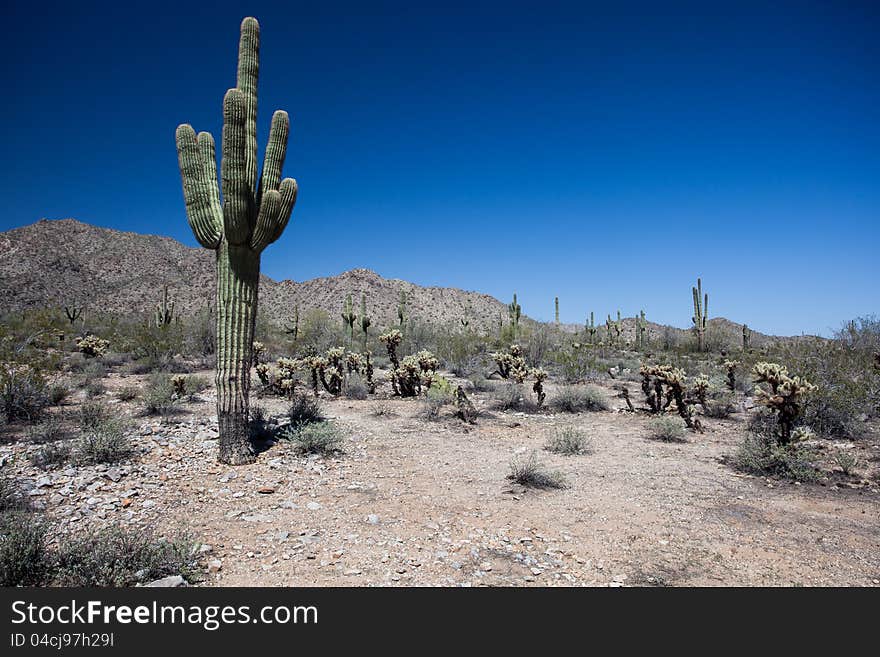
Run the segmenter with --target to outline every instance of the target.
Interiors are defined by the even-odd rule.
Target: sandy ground
[[[820,585],[877,586],[880,582],[880,501],[877,474],[878,439],[875,432],[855,447],[864,465],[857,477],[834,476],[823,484],[799,484],[742,475],[724,462],[742,439],[746,416],[741,412],[726,420],[704,419],[705,434],[689,434],[687,443],[665,443],[650,439],[647,414],[623,412],[610,387],[602,388],[615,410],[597,413],[528,415],[488,410],[474,426],[464,425],[447,410],[438,422],[421,419],[419,401],[394,399],[384,402],[395,415],[374,417],[375,400],[321,399],[325,411],[346,433],[345,453],[331,458],[299,457],[284,440],[261,454],[255,465],[233,468],[217,464],[212,392],[184,406],[186,412],[168,421],[136,416],[136,442],[143,454],[128,465],[39,471],[20,457],[31,448],[21,443],[3,444],[0,454],[65,533],[87,522],[120,522],[186,529],[207,545],[203,558],[213,567],[201,584],[227,586],[350,586],[759,585],[763,586]],[[526,490],[506,479],[513,456],[537,449],[543,462],[564,473],[570,487],[560,490]],[[541,449],[553,431],[565,425],[585,430],[592,438],[591,455],[557,456]],[[283,399],[258,400],[270,413],[284,413]],[[110,385],[129,384],[138,377],[110,375]],[[487,409],[488,394],[472,394],[478,408]],[[134,406],[119,403],[121,411],[135,415]]]

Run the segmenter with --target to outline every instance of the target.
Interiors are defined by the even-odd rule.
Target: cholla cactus
[[[547,379],[548,374],[543,368],[533,368],[530,373],[535,380],[533,384],[533,391],[535,392],[537,400],[537,404],[540,409],[543,405],[546,397],[546,394],[543,388],[543,382]]]
[[[454,395],[454,401],[456,408],[456,416],[462,420],[470,424],[476,424],[477,412],[473,404],[469,399],[460,384],[456,389]]]
[[[174,318],[174,301],[169,301],[168,286],[164,285],[162,299],[156,306],[154,314],[155,327],[162,328],[171,325]]]
[[[109,346],[109,341],[90,334],[76,339],[76,344],[79,351],[87,357],[100,357],[105,353]]]
[[[219,461],[236,465],[254,462],[255,456],[250,440],[249,398],[253,340],[257,313],[261,255],[264,249],[280,237],[290,218],[297,194],[297,184],[292,178],[281,179],[289,129],[287,112],[278,111],[273,114],[261,175],[258,179],[257,142],[257,85],[259,70],[259,23],[250,16],[241,23],[236,87],[228,90],[223,100],[222,183],[223,198],[221,203],[213,136],[206,132],[196,133],[189,124],[177,127],[176,140],[188,221],[200,246],[216,252],[217,289],[216,302],[217,367],[216,372]]]
[[[173,388],[173,394],[178,399],[182,399],[186,395],[187,381],[187,377],[181,374],[177,374],[172,376],[170,380]]]
[[[75,303],[72,305],[64,305],[64,311],[66,316],[72,326],[77,320],[81,319],[83,313],[83,309],[81,306],[77,306]]]
[[[521,307],[518,303],[516,293],[514,293],[512,302],[508,306],[508,314],[512,330],[512,334],[514,339],[518,338],[519,328],[519,323],[521,316]]]
[[[735,391],[736,377],[736,369],[741,363],[737,360],[725,360],[723,364],[727,372],[727,386],[731,391]]]
[[[697,338],[698,347],[698,351],[702,352],[706,350],[705,334],[706,330],[708,313],[708,294],[703,295],[702,290],[701,280],[699,277],[697,286],[692,288],[693,294],[694,314],[692,317],[692,321]]]
[[[686,376],[684,370],[667,365],[657,365],[651,366],[642,364],[640,371],[642,378],[642,388],[652,412],[662,412],[675,400],[677,412],[684,421],[687,427],[696,432],[702,432],[702,426],[695,414],[694,408],[685,397]],[[665,401],[663,401],[665,385]]]
[[[635,328],[635,346],[636,350],[641,350],[645,348],[647,343],[646,338],[646,322],[644,310],[640,310],[640,315],[636,317]]]
[[[259,341],[253,341],[253,361],[258,364],[262,361],[266,351],[265,345]]]
[[[363,350],[366,352],[369,333],[368,332],[371,322],[371,318],[367,316],[366,305],[366,299],[365,294],[362,294],[360,311],[361,309],[361,319],[360,324],[363,335]]]
[[[701,374],[693,379],[693,394],[696,399],[704,409],[706,408],[708,392],[709,392],[710,382],[708,376],[704,374]]]
[[[420,395],[423,388],[428,389],[436,376],[436,371],[439,367],[439,361],[429,352],[423,350],[417,354],[405,357],[401,362],[400,367],[391,372],[390,377],[394,394],[403,397],[408,397]]]
[[[522,348],[516,344],[512,344],[507,352],[494,352],[489,355],[496,362],[500,376],[505,379],[512,379],[519,383],[523,382],[529,371],[523,356]]]
[[[755,392],[757,401],[776,413],[779,425],[779,442],[784,445],[791,442],[794,424],[801,412],[801,402],[803,397],[817,388],[804,379],[798,376],[790,376],[784,366],[775,363],[765,362],[757,362],[752,371],[756,384],[765,383],[768,388],[756,387]]]
[[[280,358],[276,361],[274,369],[265,363],[258,363],[255,367],[256,373],[263,387],[274,394],[289,398],[292,398],[296,386],[299,382],[296,373],[304,365],[304,361],[288,358]]]
[[[394,369],[397,369],[401,366],[397,354],[397,347],[402,343],[402,334],[400,330],[396,329],[392,329],[386,333],[379,336],[379,341],[386,345],[387,352]]]

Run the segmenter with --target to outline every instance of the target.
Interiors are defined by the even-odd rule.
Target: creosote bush
[[[52,560],[46,545],[48,526],[34,514],[19,510],[12,510],[0,514],[0,586],[6,587],[23,586],[40,586],[49,582],[52,572]]]
[[[173,414],[178,410],[178,398],[175,386],[170,376],[160,373],[154,373],[148,381],[141,395],[143,409],[146,414],[166,416]]]
[[[565,478],[560,472],[551,470],[538,459],[536,452],[532,451],[526,455],[520,455],[511,460],[510,471],[506,478],[525,487],[541,489],[559,489],[568,487]]]
[[[297,428],[306,424],[321,422],[325,419],[320,405],[317,400],[305,394],[296,394],[292,399],[287,414],[292,428]]]
[[[580,455],[592,453],[592,446],[591,441],[584,431],[573,428],[563,428],[556,431],[545,446],[545,450],[555,453],[567,455]]]
[[[84,464],[110,464],[119,462],[129,457],[133,452],[131,441],[126,434],[126,424],[118,418],[112,418],[83,429],[75,447],[75,457],[78,462]]]
[[[291,441],[296,452],[305,455],[314,454],[325,456],[341,452],[343,439],[337,427],[331,422],[323,421],[304,424],[297,427],[292,426],[287,428],[282,434],[284,438]]]
[[[38,369],[26,364],[0,363],[0,413],[6,421],[35,421],[50,403],[49,394],[44,376]]]
[[[553,409],[560,412],[572,413],[604,411],[609,410],[609,406],[603,395],[598,389],[587,386],[561,386],[549,403]]]
[[[657,440],[668,442],[686,442],[685,431],[680,422],[671,417],[660,417],[651,421],[649,429],[651,437]]]
[[[733,457],[732,462],[735,468],[748,473],[763,476],[775,476],[803,482],[815,481],[819,477],[814,451],[796,442],[784,444],[780,443],[777,435],[770,433],[751,433],[746,437]]]

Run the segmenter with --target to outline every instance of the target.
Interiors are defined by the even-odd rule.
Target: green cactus
[[[404,332],[405,328],[406,316],[406,306],[407,300],[405,291],[402,288],[399,292],[399,299],[397,312],[399,321],[399,331]]]
[[[341,315],[343,322],[343,330],[348,332],[349,348],[351,348],[353,341],[353,333],[354,327],[357,317],[353,310],[353,304],[352,295],[348,294],[344,303],[344,309]]]
[[[83,313],[83,309],[81,306],[77,306],[75,301],[71,306],[65,305],[64,307],[64,311],[72,327],[75,322],[81,318]]]
[[[519,330],[519,323],[521,316],[521,307],[517,302],[517,295],[514,293],[512,302],[508,306],[508,313],[510,322],[512,329],[512,337],[516,340]]]
[[[286,334],[293,336],[294,343],[296,343],[298,339],[299,333],[299,304],[296,304],[294,311],[293,322],[289,327],[285,329]]]
[[[597,328],[594,321],[594,314],[591,310],[589,321],[589,324],[585,324],[586,332],[589,336],[589,340],[591,345],[594,343],[595,337],[598,329]]]
[[[361,305],[361,320],[360,324],[363,335],[363,351],[367,352],[368,335],[368,331],[371,324],[371,319],[366,312],[366,299],[365,294],[362,294]]]
[[[556,296],[554,302],[555,300],[555,322],[558,328],[559,324],[560,326],[559,305],[559,300],[558,296]]]
[[[256,458],[250,443],[248,417],[253,343],[258,297],[261,252],[280,237],[289,220],[297,196],[297,183],[291,178],[281,179],[289,129],[289,119],[286,111],[276,111],[272,118],[261,178],[257,179],[257,84],[259,69],[259,23],[249,16],[241,24],[236,88],[228,89],[223,101],[222,170],[222,205],[218,185],[214,140],[210,133],[202,132],[197,135],[189,124],[181,124],[175,133],[188,221],[198,242],[204,247],[216,251],[217,285],[217,410],[219,429],[219,461],[235,465],[253,462]]]
[[[743,352],[748,351],[751,347],[751,331],[746,324],[743,324],[742,329],[742,346]]]
[[[635,336],[635,346],[636,350],[643,350],[646,346],[646,323],[644,310],[640,310],[640,315],[636,317]]]
[[[607,315],[606,324],[606,334],[609,345],[620,345],[620,339],[622,331],[621,313],[618,309],[617,314],[617,321],[612,321],[610,313]]]
[[[171,324],[174,317],[174,307],[175,305],[173,301],[169,302],[168,288],[166,284],[163,288],[163,293],[162,300],[156,307],[154,317],[156,327],[160,328],[169,326]]]
[[[692,320],[697,337],[698,351],[702,352],[706,350],[706,342],[705,337],[708,313],[708,294],[703,295],[700,277],[698,278],[697,287],[692,288],[693,293],[694,313]]]

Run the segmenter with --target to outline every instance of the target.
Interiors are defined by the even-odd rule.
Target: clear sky
[[[710,297],[710,316],[721,315],[769,333],[826,333],[850,317],[879,312],[880,181],[880,3],[874,2],[528,2],[181,2],[15,2],[4,10],[5,101],[0,106],[3,153],[1,230],[48,218],[72,217],[101,226],[172,236],[194,247],[184,212],[173,132],[182,121],[220,137],[222,94],[234,84],[239,22],[252,14],[262,23],[259,140],[263,148],[272,109],[288,109],[293,123],[285,174],[297,178],[301,190],[290,226],[263,255],[263,271],[274,278],[301,280],[361,267],[426,285],[446,285],[485,292],[507,301],[515,290],[526,314],[552,320],[554,295],[560,297],[562,321],[580,323],[589,312],[634,314],[643,308],[651,320],[687,327],[691,319],[691,287],[699,274]]]

